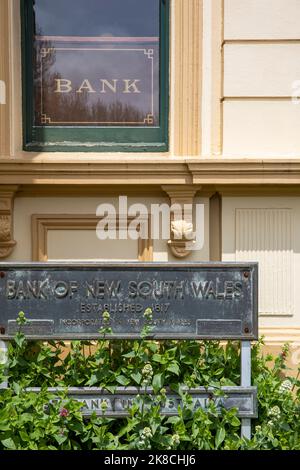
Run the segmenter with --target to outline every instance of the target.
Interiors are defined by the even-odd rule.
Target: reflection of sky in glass
[[[159,8],[160,0],[34,0],[37,31],[46,36],[126,36],[140,37],[151,36],[159,36]]]

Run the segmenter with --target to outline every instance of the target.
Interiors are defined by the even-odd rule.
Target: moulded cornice
[[[28,185],[45,184],[50,185],[54,184],[103,185],[116,185],[120,184],[137,185],[192,184],[201,185],[277,185],[300,184],[300,159],[288,160],[221,159],[161,158],[141,158],[141,160],[120,159],[104,160],[78,160],[74,159],[66,160],[47,159],[31,161],[16,159],[0,159],[0,184]]]

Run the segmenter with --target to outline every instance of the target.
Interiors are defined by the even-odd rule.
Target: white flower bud
[[[292,390],[293,386],[290,380],[286,380],[283,382],[282,383],[279,388],[279,392],[282,393],[288,393]]]

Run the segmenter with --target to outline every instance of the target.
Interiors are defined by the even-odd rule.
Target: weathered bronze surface
[[[70,388],[68,391],[68,397],[83,403],[82,409],[81,409],[83,416],[89,417],[93,412],[100,416],[113,417],[119,418],[128,415],[128,412],[138,394],[143,400],[143,395],[151,396],[153,392],[150,388],[144,389],[140,389],[133,387],[118,387],[113,395],[104,389],[96,388]],[[212,400],[220,414],[223,408],[228,409],[237,408],[239,418],[257,418],[257,391],[256,387],[222,387],[222,391],[217,394],[215,389],[200,387],[193,389],[186,389],[186,391],[192,398],[192,410],[195,412],[198,408],[207,409]],[[168,391],[165,402],[161,406],[161,414],[167,416],[178,415],[178,406],[183,406],[180,396],[172,392]],[[63,392],[63,389],[55,388],[49,388],[48,392],[58,396],[51,401],[60,400],[58,392]],[[26,390],[39,393],[40,388],[31,388]],[[107,407],[104,412],[101,408],[101,403],[106,402]],[[148,406],[151,406],[151,399]]]
[[[237,339],[250,340],[258,338],[258,318],[257,295],[258,269],[257,264],[191,263],[174,264],[170,263],[126,263],[118,264],[104,263],[76,264],[68,263],[52,264],[54,263],[20,264],[0,263],[0,339],[10,339],[20,328],[16,321],[19,311],[24,311],[29,322],[21,328],[29,339],[95,339],[102,336],[98,331],[108,325],[112,330],[112,338],[138,338],[146,320],[143,314],[147,308],[151,308],[153,313],[151,336],[160,339]],[[110,315],[110,323],[105,325],[102,315],[106,310]]]

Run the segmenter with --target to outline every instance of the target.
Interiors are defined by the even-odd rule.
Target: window
[[[160,151],[167,151],[168,144],[168,0],[22,0],[22,4],[24,144],[25,150],[34,151]]]

